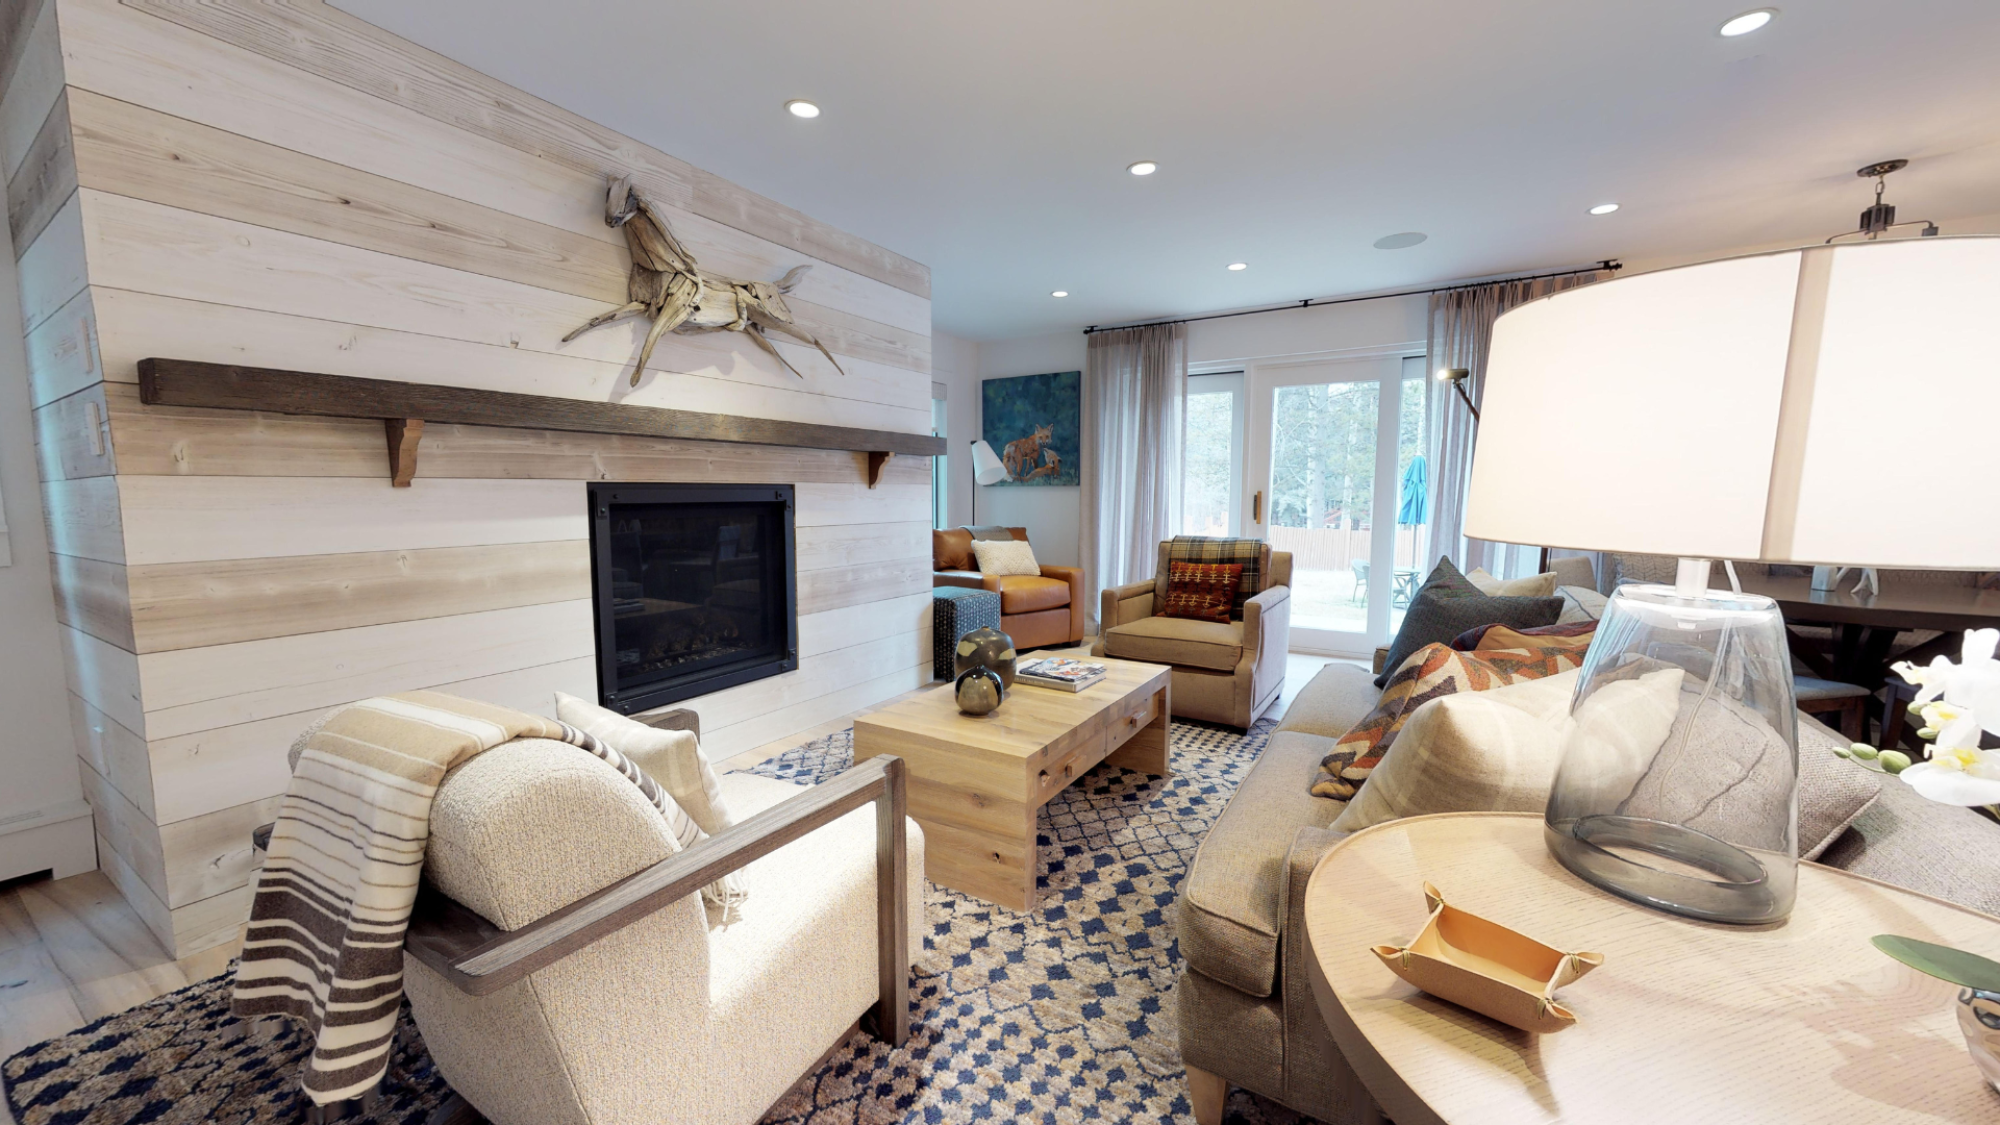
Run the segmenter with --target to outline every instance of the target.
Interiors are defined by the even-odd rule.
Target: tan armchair
[[[1000,629],[1010,636],[1019,650],[1043,646],[1079,644],[1085,638],[1086,603],[1083,572],[1080,568],[1042,565],[1039,575],[988,575],[981,573],[970,545],[975,538],[1027,540],[1026,528],[982,527],[933,530],[934,587],[955,586],[992,591],[1002,596]]]
[[[1159,543],[1157,571],[1154,579],[1102,591],[1101,635],[1093,654],[1172,666],[1172,709],[1175,716],[1246,728],[1276,701],[1283,687],[1289,637],[1291,553],[1266,551],[1265,588],[1245,603],[1242,620],[1224,623],[1158,616],[1154,607],[1165,596],[1170,542]]]
[[[647,1125],[664,1121],[752,1125],[860,1022],[879,1038],[899,1046],[908,1032],[908,969],[923,940],[923,838],[905,814],[905,771],[899,758],[879,757],[810,789],[740,772],[719,778],[738,825],[676,852],[664,821],[631,784],[594,757],[523,739],[485,752],[447,774],[433,807],[424,886],[406,941],[405,986],[415,1023],[456,1097],[432,1121],[502,1125]],[[739,872],[750,893],[740,919],[722,926],[697,889],[730,870]]]

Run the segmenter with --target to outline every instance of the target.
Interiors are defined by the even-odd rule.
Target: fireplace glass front
[[[627,715],[797,668],[797,641],[792,486],[784,485],[735,486],[591,484],[590,498],[593,521],[592,560],[598,633],[597,656],[602,705]]]

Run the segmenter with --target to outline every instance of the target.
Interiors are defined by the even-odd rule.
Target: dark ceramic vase
[[[984,715],[992,712],[1005,700],[1006,688],[998,674],[990,668],[975,665],[962,673],[955,682],[955,696],[958,707],[962,712],[972,715]]]
[[[995,628],[989,626],[973,630],[958,641],[955,657],[955,674],[960,675],[974,667],[988,668],[998,675],[1004,687],[1011,689],[1015,680],[1016,652],[1012,638]]]

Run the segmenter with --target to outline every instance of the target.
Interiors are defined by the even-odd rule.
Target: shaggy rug
[[[912,1034],[900,1051],[858,1033],[769,1112],[766,1122],[805,1125],[997,1121],[1191,1123],[1169,994],[1182,965],[1172,927],[1178,885],[1201,839],[1264,746],[1273,724],[1267,719],[1247,733],[1176,721],[1171,738],[1175,776],[1164,779],[1103,765],[1051,800],[1042,816],[1039,908],[1024,916],[933,885],[926,905],[928,932],[912,985]],[[304,1105],[294,1076],[308,1046],[296,1027],[282,1021],[241,1022],[227,1013],[229,977],[224,974],[28,1049],[0,1065],[8,1105],[20,1125],[194,1125],[302,1120]],[[406,1015],[375,1120],[383,1125],[419,1125],[448,1092]],[[807,784],[832,776],[852,764],[851,729],[807,744],[755,767],[758,774]],[[1231,1094],[1228,1119],[1237,1125],[1298,1125],[1304,1118],[1239,1089]]]

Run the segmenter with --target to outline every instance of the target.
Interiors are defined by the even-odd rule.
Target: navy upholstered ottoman
[[[1000,622],[1001,599],[999,593],[964,587],[947,586],[933,588],[934,678],[949,679],[954,676],[954,658],[957,641],[971,631],[988,626],[998,629]]]

